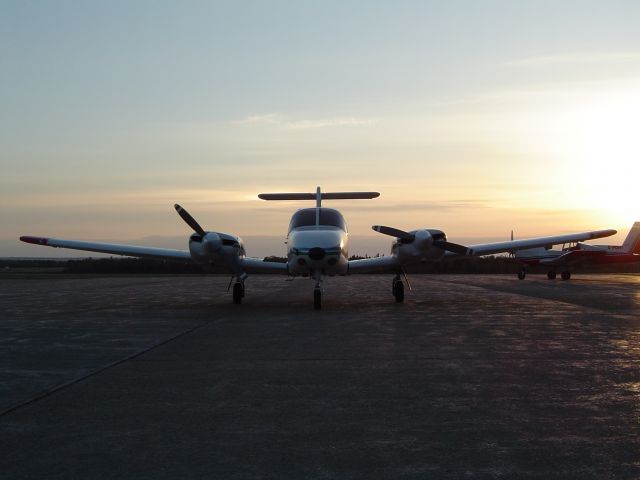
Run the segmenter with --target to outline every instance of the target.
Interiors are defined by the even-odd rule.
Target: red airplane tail
[[[622,248],[623,252],[628,253],[640,253],[640,222],[635,222],[632,227],[624,241]]]

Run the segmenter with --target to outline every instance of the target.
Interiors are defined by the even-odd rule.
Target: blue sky
[[[253,237],[283,235],[294,204],[267,204],[254,198],[259,191],[311,191],[319,184],[326,190],[379,190],[381,198],[365,203],[335,203],[345,214],[354,235],[372,235],[370,224],[385,223],[407,229],[424,227],[443,228],[451,238],[497,238],[513,229],[528,236],[597,228],[628,228],[640,215],[635,209],[634,177],[638,179],[640,79],[640,4],[636,2],[343,2],[4,2],[0,2],[0,55],[3,60],[0,81],[0,256],[38,254],[16,242],[20,233],[68,238],[136,241],[152,235],[170,238],[189,234],[171,208],[178,201],[209,228]],[[266,246],[258,238],[252,253],[263,255]]]

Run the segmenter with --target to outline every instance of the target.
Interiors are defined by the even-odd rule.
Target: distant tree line
[[[147,258],[114,257],[108,258],[66,259],[54,260],[26,259],[0,259],[0,271],[6,273],[48,273],[71,274],[190,274],[229,273],[223,264],[209,265],[198,264],[188,261],[167,261],[159,259]],[[480,257],[447,259],[441,262],[430,262],[410,266],[406,268],[407,273],[444,274],[448,273],[463,274],[485,274],[516,273],[522,268],[520,262],[510,257],[504,256],[490,257]],[[620,264],[605,266],[582,266],[571,271],[587,273],[640,273],[640,263]],[[266,261],[285,263],[287,258],[271,256],[263,258]],[[548,268],[536,267],[527,269],[532,273],[545,273]],[[353,255],[350,260],[368,258]]]

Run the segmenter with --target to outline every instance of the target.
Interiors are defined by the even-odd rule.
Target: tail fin
[[[632,227],[624,241],[622,248],[623,252],[628,253],[640,253],[640,222],[635,222]]]
[[[319,186],[317,188],[316,193],[262,193],[258,195],[259,198],[265,200],[316,200],[316,206],[320,208],[322,199],[369,199],[376,198],[381,194],[378,192],[336,192],[322,193]]]

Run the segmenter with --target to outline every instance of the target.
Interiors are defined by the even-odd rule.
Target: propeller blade
[[[437,241],[439,242],[434,242],[434,246],[457,254],[465,256],[473,254],[473,250],[469,248],[462,245],[457,244],[446,241]]]
[[[407,242],[411,242],[415,239],[415,235],[395,228],[386,226],[375,225],[371,227],[373,230],[383,234],[398,238],[402,240]]]
[[[204,237],[206,233],[194,218],[184,209],[179,205],[175,203],[174,207],[179,215],[195,232]]]

